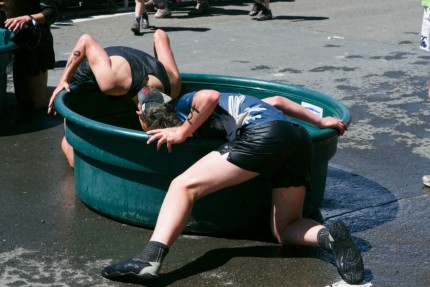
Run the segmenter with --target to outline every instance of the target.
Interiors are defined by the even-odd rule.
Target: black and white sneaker
[[[131,31],[136,35],[140,34],[140,24],[137,20],[133,20],[133,23],[131,27]]]
[[[102,276],[108,279],[118,281],[137,281],[154,280],[160,278],[158,273],[162,263],[156,262],[148,262],[142,261],[138,259],[127,259],[127,260],[114,264],[107,266],[101,273]]]
[[[249,16],[253,17],[258,15],[260,12],[261,11],[263,10],[264,6],[264,5],[260,3],[255,2],[254,1],[253,6],[250,12],[249,11]]]
[[[273,17],[271,10],[263,9],[259,15],[255,18],[258,21],[264,21],[272,19]]]
[[[347,227],[341,222],[335,222],[329,229],[330,234],[334,241],[330,243],[333,254],[335,258],[338,271],[342,278],[349,284],[357,284],[363,281],[364,275],[364,266],[360,251],[354,244],[349,231]]]
[[[149,14],[146,13],[142,14],[141,19],[141,28],[144,29],[148,29],[149,27],[149,20],[148,15]]]

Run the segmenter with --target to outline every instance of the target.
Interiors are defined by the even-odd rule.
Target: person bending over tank
[[[158,278],[162,262],[169,249],[185,227],[195,201],[205,196],[230,186],[237,185],[259,175],[269,178],[272,186],[271,229],[276,240],[283,245],[303,245],[318,246],[331,252],[334,256],[339,274],[349,284],[358,284],[364,279],[364,266],[360,251],[354,244],[348,229],[343,222],[336,222],[328,228],[310,219],[302,218],[302,209],[306,192],[311,192],[310,179],[310,168],[313,151],[312,141],[306,129],[289,116],[306,121],[321,128],[336,128],[341,136],[347,128],[341,120],[331,117],[319,118],[298,104],[279,96],[260,100],[251,96],[229,93],[222,93],[212,90],[202,90],[181,96],[175,107],[163,103],[169,98],[158,91],[152,91],[145,96],[139,96],[139,100],[137,113],[143,129],[152,136],[146,143],[157,143],[157,150],[166,143],[168,152],[171,152],[173,145],[182,143],[190,136],[201,136],[208,137],[222,134],[229,141],[199,160],[171,182],[162,205],[153,234],[141,253],[132,258],[106,267],[100,274],[110,280],[148,282]]]
[[[137,106],[137,93],[145,86],[149,86],[154,87],[175,99],[179,95],[181,86],[181,78],[170,45],[170,41],[166,32],[159,29],[154,32],[154,57],[142,51],[133,48],[122,46],[115,46],[103,48],[91,35],[85,34],[80,37],[75,46],[68,60],[64,71],[51,97],[48,109],[48,113],[55,113],[53,104],[56,97],[62,90],[70,91],[70,85],[82,83],[91,80],[96,81],[101,91],[108,96],[116,97],[129,98],[133,100]],[[73,149],[64,137],[61,145],[63,151],[71,166],[74,167],[73,153]]]

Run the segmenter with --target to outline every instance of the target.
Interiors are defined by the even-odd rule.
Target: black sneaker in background
[[[140,34],[140,23],[136,20],[134,20],[132,27],[131,25],[131,30],[135,35]]]
[[[256,18],[256,20],[261,21],[269,20],[273,18],[271,10],[263,9],[261,13]]]
[[[149,14],[146,13],[142,14],[141,19],[141,28],[144,29],[148,29],[149,27],[149,20],[148,15]]]
[[[259,12],[262,11],[264,6],[260,3],[258,3],[254,2],[253,6],[250,12],[249,11],[249,16],[253,17],[254,16],[258,15]]]

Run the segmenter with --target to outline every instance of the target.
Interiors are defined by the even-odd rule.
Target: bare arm
[[[287,115],[306,122],[314,125],[320,128],[334,128],[338,130],[340,135],[343,135],[347,128],[345,123],[340,120],[333,117],[327,117],[321,118],[317,116],[308,110],[304,107],[284,97],[280,96],[273,96],[275,97],[264,98],[263,101],[283,111]]]
[[[33,18],[37,24],[46,24],[50,25],[54,23],[58,18],[59,14],[54,2],[51,0],[45,0],[40,2],[41,12],[27,15],[21,15],[14,17],[8,18],[5,22],[5,28],[15,33],[22,29],[27,23],[29,24],[32,23]],[[8,10],[4,2],[0,2],[0,10]]]
[[[97,67],[102,66],[104,70],[111,69],[111,64],[110,59],[106,52],[100,44],[91,36],[87,34],[83,34],[79,39],[74,48],[72,53],[69,57],[66,66],[62,75],[51,97],[50,102],[48,108],[48,113],[53,113],[53,104],[56,96],[64,89],[70,93],[70,89],[69,85],[77,69],[84,59],[87,59],[94,73],[99,68]]]
[[[149,134],[154,135],[148,140],[147,144],[157,141],[157,150],[164,144],[167,144],[168,151],[171,152],[172,144],[176,144],[181,143],[193,134],[210,116],[218,103],[220,96],[219,92],[212,90],[201,90],[194,95],[189,115],[183,124],[175,129],[170,128],[153,130],[146,132]]]

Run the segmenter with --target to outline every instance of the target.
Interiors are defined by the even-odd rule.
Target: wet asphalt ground
[[[190,18],[186,13],[190,7],[181,7],[168,19],[156,19],[150,14],[150,24],[168,31],[178,65],[182,72],[232,75],[294,84],[323,92],[341,101],[350,109],[353,120],[347,132],[339,141],[337,154],[330,162],[325,197],[320,210],[320,219],[326,224],[342,219],[350,227],[354,239],[362,251],[366,270],[364,286],[430,286],[430,189],[422,186],[421,177],[430,173],[430,108],[427,88],[430,56],[419,48],[422,11],[420,1],[404,0],[382,1],[308,0],[304,1],[280,1],[271,3],[274,19],[266,22],[253,21],[247,14],[251,6],[249,1],[214,2],[209,16]],[[0,118],[0,286],[132,286],[125,283],[112,282],[99,275],[106,264],[136,255],[149,238],[151,231],[116,222],[99,215],[83,205],[75,195],[73,174],[60,150],[60,142],[63,135],[62,119],[44,114],[21,114],[16,111],[11,81],[8,86],[8,109]],[[279,247],[267,231],[255,230],[248,233],[211,236],[183,235],[174,244],[163,265],[161,280],[155,286],[343,286],[329,255],[315,248]],[[82,13],[65,15],[52,29],[55,41],[57,68],[49,73],[49,86],[54,88],[77,38],[84,33],[92,34],[104,45],[124,45],[151,51],[153,29],[135,37],[130,30],[132,15],[130,10],[122,9],[123,14],[106,17],[87,17]]]

